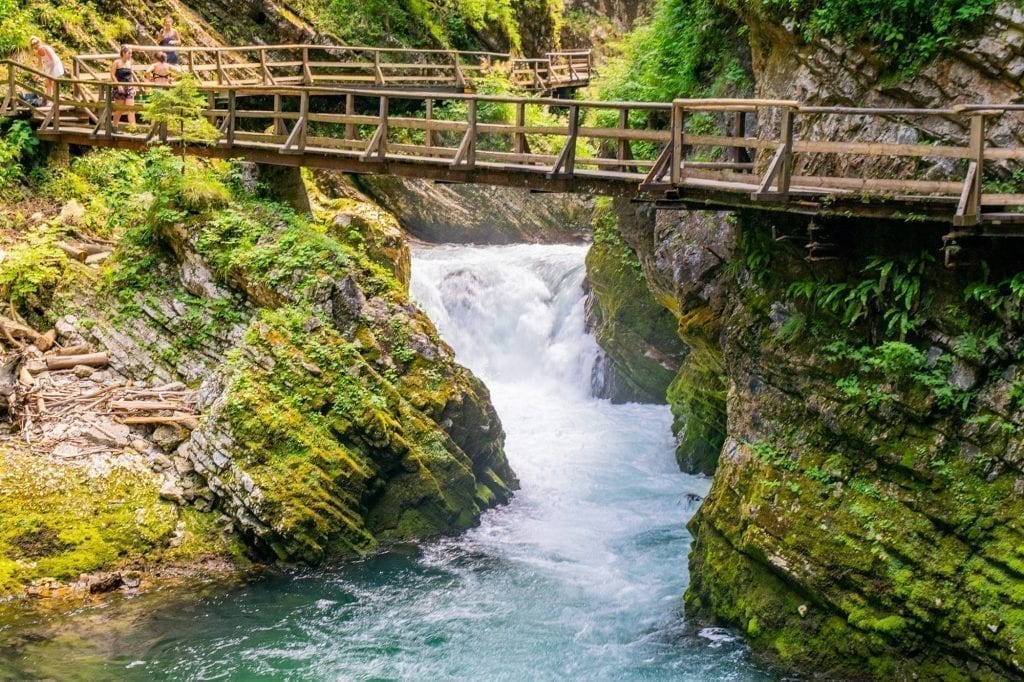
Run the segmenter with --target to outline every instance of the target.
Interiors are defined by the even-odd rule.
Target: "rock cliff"
[[[791,669],[828,677],[895,679],[1002,679],[1021,676],[1024,623],[1024,566],[1020,561],[1023,472],[1020,465],[1024,403],[1021,251],[1015,242],[972,244],[952,271],[938,263],[944,225],[831,221],[811,226],[806,221],[769,215],[662,211],[654,221],[621,224],[621,238],[635,253],[654,298],[675,316],[688,351],[669,393],[677,418],[682,466],[716,472],[712,490],[690,526],[697,539],[691,555],[687,613],[692,622],[724,622],[744,632],[753,646]],[[871,47],[839,37],[807,37],[796,21],[764,11],[767,3],[735,2],[722,11],[737,11],[749,30],[756,95],[827,105],[946,107],[959,103],[1016,102],[1023,69],[1024,15],[1016,4],[999,1],[970,31],[915,70],[896,70]],[[964,143],[967,122],[954,116],[865,120],[859,117],[810,118],[796,133],[896,141],[928,139]],[[841,257],[816,264],[805,261],[809,229],[826,231]],[[991,120],[985,134],[995,143],[1024,134],[1012,116]],[[868,169],[883,176],[891,160],[858,160],[839,168],[853,174]],[[924,178],[955,174],[955,167],[933,159],[917,168]],[[992,164],[986,182],[1014,181],[1013,167]],[[837,161],[809,156],[798,160],[804,170]]]
[[[76,440],[81,429],[75,422],[35,438],[35,458],[25,456],[15,440],[0,449],[0,509],[36,494],[9,532],[0,533],[0,591],[10,591],[39,576],[69,580],[78,572],[206,554],[242,554],[241,539],[251,557],[313,563],[373,551],[382,542],[408,540],[471,527],[484,509],[507,501],[518,483],[505,458],[500,421],[478,379],[454,361],[432,324],[408,301],[408,255],[395,219],[376,206],[314,192],[315,216],[303,216],[248,189],[246,168],[174,159],[158,150],[144,157],[109,151],[84,158],[57,176],[52,193],[80,207],[77,224],[41,218],[43,244],[61,237],[110,234],[114,253],[76,274],[73,266],[44,283],[57,290],[24,303],[40,321],[56,318],[57,344],[85,344],[109,357],[109,367],[81,387],[59,377],[88,376],[77,368],[41,383],[25,377],[15,394],[19,405],[31,403],[18,427],[27,441],[38,391],[59,379],[64,382],[49,390],[70,405],[61,414],[78,409],[79,402],[104,415],[80,415],[118,432],[84,451]],[[17,493],[10,485],[41,466],[73,483],[75,507],[107,511],[111,494],[130,500],[141,532],[101,531],[102,543],[90,538],[88,521],[58,529],[43,517],[62,506],[55,485]],[[121,424],[103,407],[96,407],[115,386],[162,386],[154,395],[186,396],[196,417],[167,412],[186,405],[186,397],[153,406],[156,423],[177,423],[176,437],[167,441],[167,426]],[[15,285],[41,282],[38,265],[4,263],[0,276]],[[112,383],[94,388],[101,373]],[[167,551],[195,535],[183,550]]]

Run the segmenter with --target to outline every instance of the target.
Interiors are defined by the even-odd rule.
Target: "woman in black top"
[[[114,60],[111,66],[111,76],[118,85],[114,88],[113,99],[117,102],[122,102],[129,107],[134,106],[136,90],[130,83],[135,82],[132,59],[132,49],[126,45],[122,45],[120,52],[120,57]],[[135,125],[136,121],[134,111],[127,111],[129,125]],[[121,113],[114,113],[114,123],[120,123]]]

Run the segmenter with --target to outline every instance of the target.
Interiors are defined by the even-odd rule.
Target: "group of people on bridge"
[[[158,84],[170,85],[178,76],[179,55],[173,48],[181,44],[181,37],[174,25],[172,16],[166,16],[156,35],[157,45],[167,49],[157,52],[154,56],[155,60],[145,74],[149,81]],[[135,125],[135,112],[130,109],[135,103],[139,79],[132,60],[132,47],[122,44],[118,57],[111,63],[110,74],[112,80],[118,84],[113,93],[113,97],[116,102],[128,108],[127,114],[128,124]],[[63,63],[53,47],[37,37],[32,37],[29,42],[29,47],[42,71],[46,75],[45,92],[49,98],[54,97],[57,85],[55,80],[65,76],[66,72]]]

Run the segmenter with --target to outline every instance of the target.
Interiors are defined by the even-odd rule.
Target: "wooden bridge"
[[[253,62],[242,62],[235,73],[221,65],[223,83],[207,83],[198,88],[210,102],[204,114],[219,129],[219,139],[213,144],[188,146],[189,153],[219,158],[242,157],[261,163],[331,168],[347,172],[425,178],[443,182],[518,186],[541,192],[581,192],[640,197],[667,207],[712,208],[753,208],[818,216],[864,217],[953,223],[949,238],[976,236],[1024,236],[1024,194],[1016,193],[1024,151],[1018,140],[1024,105],[972,105],[943,109],[881,109],[807,106],[791,100],[677,100],[671,103],[608,102],[322,85],[262,84],[265,72],[252,83],[232,76],[253,69]],[[61,79],[57,97],[47,100],[38,71],[7,61],[7,92],[0,114],[32,116],[40,138],[87,146],[142,149],[159,137],[156,126],[146,125],[133,129],[113,124],[113,84],[95,77]],[[893,122],[908,130],[951,130],[947,138],[902,142],[872,138],[891,133]],[[12,94],[28,92],[48,101],[41,107]],[[844,139],[828,139],[834,130],[844,130]]]
[[[592,56],[589,50],[550,52],[539,58],[517,58],[507,53],[303,44],[228,47],[175,47],[180,60],[179,69],[192,75],[204,85],[231,86],[255,85],[268,86],[341,86],[397,89],[414,88],[438,91],[464,92],[473,87],[476,80],[490,73],[500,73],[510,78],[516,88],[523,91],[549,94],[559,90],[579,88],[588,85],[592,69]],[[108,81],[111,62],[119,56],[114,53],[77,55],[71,61],[73,80]],[[136,72],[147,71],[154,53],[168,50],[163,47],[132,45]]]

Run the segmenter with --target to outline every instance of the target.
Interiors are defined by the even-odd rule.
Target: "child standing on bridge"
[[[155,53],[155,61],[151,66],[149,72],[149,77],[152,82],[159,84],[171,84],[176,73],[177,73],[167,62],[167,54],[162,51]]]
[[[41,69],[47,76],[45,84],[45,91],[48,97],[52,98],[55,93],[57,85],[54,79],[60,78],[65,75],[65,71],[62,62],[59,57],[51,46],[45,43],[39,37],[32,37],[29,42],[30,49],[34,52]]]

